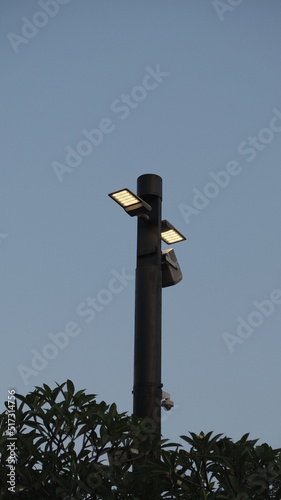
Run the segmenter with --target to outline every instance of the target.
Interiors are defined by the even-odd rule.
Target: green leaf
[[[67,389],[71,396],[72,397],[74,393],[75,389],[73,382],[71,380],[67,380]]]

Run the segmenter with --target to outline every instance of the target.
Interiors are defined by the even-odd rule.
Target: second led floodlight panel
[[[147,214],[151,210],[151,206],[128,189],[126,188],[109,194],[110,197],[115,201],[131,216],[139,216]]]
[[[174,244],[174,243],[186,240],[187,239],[166,220],[163,220],[161,224],[161,239],[166,243],[170,245],[170,244]]]

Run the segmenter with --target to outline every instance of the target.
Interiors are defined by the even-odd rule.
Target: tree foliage
[[[115,403],[109,405],[104,402],[97,402],[95,394],[86,394],[84,390],[75,391],[73,383],[69,380],[53,389],[44,384],[25,396],[17,394],[12,408],[7,402],[7,410],[0,415],[0,499],[71,499],[108,500],[127,499],[154,500],[158,498],[171,499],[260,499],[281,499],[281,452],[266,444],[259,445],[246,434],[237,443],[222,435],[190,433],[181,437],[186,447],[162,439],[159,457],[159,444],[152,423],[147,419],[139,419],[126,413],[118,413]],[[6,481],[12,464],[10,443],[11,433],[15,439],[15,489]],[[15,429],[8,425],[8,419],[14,413]]]

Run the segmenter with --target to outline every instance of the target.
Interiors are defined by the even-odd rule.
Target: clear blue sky
[[[83,388],[109,403],[115,401],[120,411],[132,411],[134,311],[134,279],[136,251],[136,219],[130,218],[106,194],[125,186],[136,192],[137,176],[152,172],[163,177],[163,216],[185,234],[188,241],[174,246],[184,277],[179,285],[163,290],[163,336],[162,381],[175,404],[175,410],[163,414],[163,435],[176,441],[181,434],[211,430],[238,439],[245,433],[280,448],[281,267],[280,263],[281,75],[281,6],[279,0],[254,0],[214,2],[210,0],[95,0],[18,1],[2,0],[0,8],[2,74],[1,79],[1,190],[0,202],[1,350],[1,409],[11,387],[24,394],[36,385],[61,383],[70,377],[78,390]]]

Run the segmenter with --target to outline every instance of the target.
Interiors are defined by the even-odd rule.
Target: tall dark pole
[[[161,260],[161,216],[162,194],[162,178],[153,174],[146,174],[138,177],[137,190],[138,196],[151,205],[152,209],[149,213],[149,220],[139,217],[138,222],[137,245],[136,287],[135,298],[135,333],[134,356],[134,384],[133,393],[134,397],[133,412],[137,417],[149,417],[160,437],[161,437],[161,401],[162,397],[161,370],[161,335],[162,283]]]

